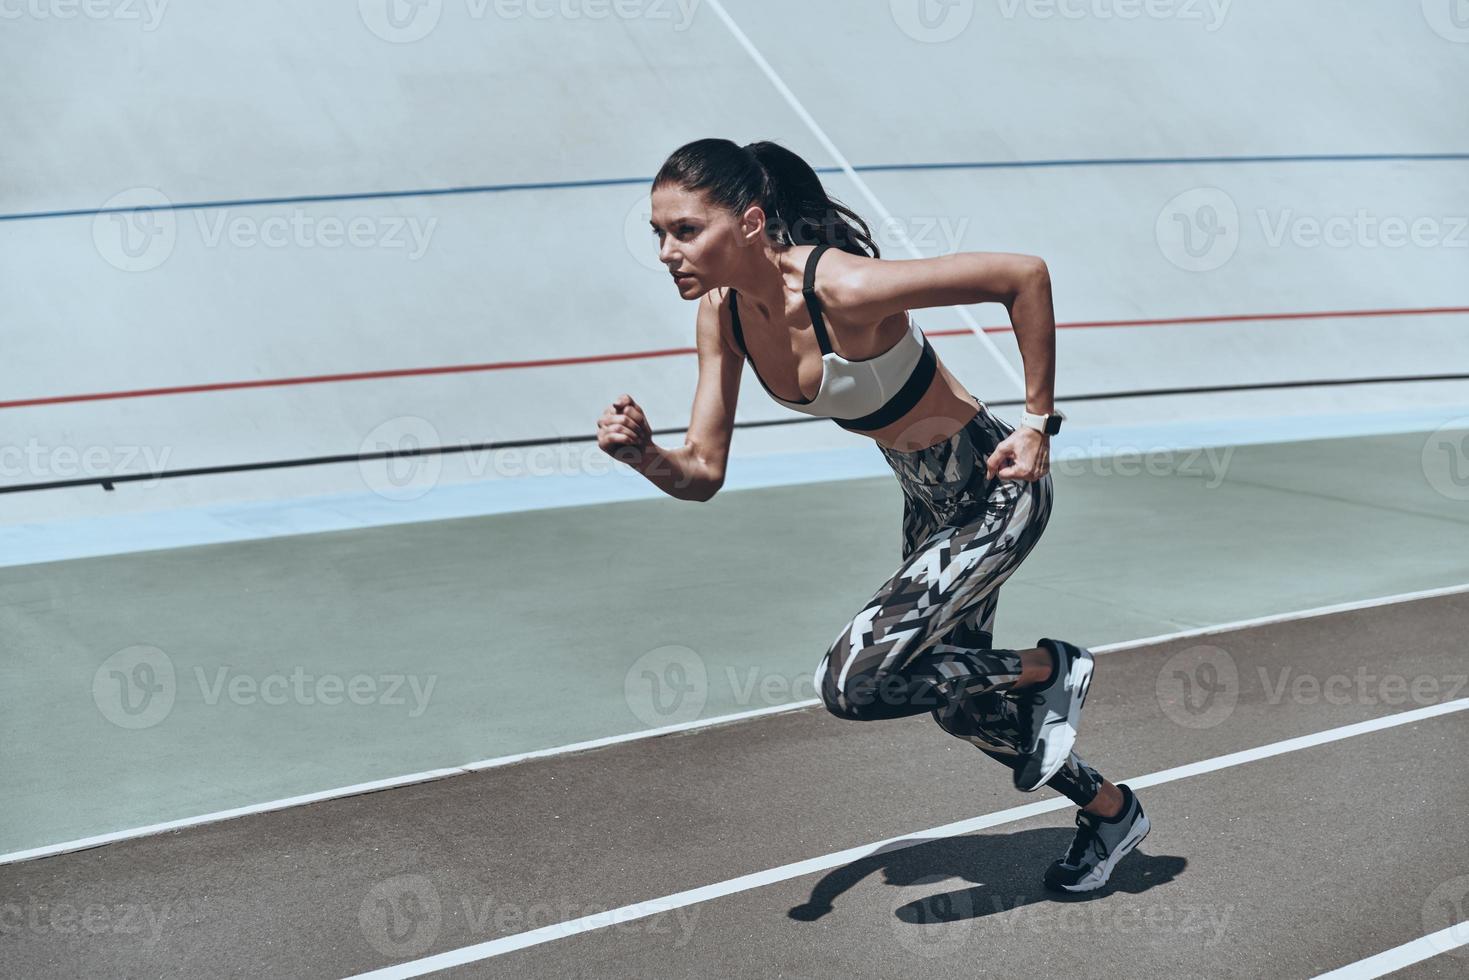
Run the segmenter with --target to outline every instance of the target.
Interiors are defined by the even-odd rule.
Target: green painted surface
[[[0,569],[0,674],[4,695],[0,851],[10,851],[376,779],[811,697],[810,674],[830,640],[897,563],[901,497],[890,477],[724,493],[707,505],[656,500],[331,533]],[[1155,455],[1128,476],[1106,461],[1058,466],[1056,507],[1045,538],[1002,590],[996,643],[1020,647],[1047,633],[1093,645],[1324,604],[1469,582],[1469,494],[1439,493],[1424,475],[1422,433]],[[162,653],[119,653],[142,645]]]

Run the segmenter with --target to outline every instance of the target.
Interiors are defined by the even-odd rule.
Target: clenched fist
[[[628,393],[617,397],[598,419],[598,430],[597,443],[600,449],[619,461],[635,467],[639,465],[652,450],[651,427],[642,409]]]

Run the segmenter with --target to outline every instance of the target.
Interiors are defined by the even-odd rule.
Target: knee
[[[815,684],[823,704],[831,715],[847,720],[869,720],[870,715],[862,710],[864,706],[854,694],[850,677],[844,677],[839,660],[833,658],[829,652],[822,660],[816,671]]]
[[[839,718],[852,721],[873,720],[873,715],[865,710],[866,706],[836,676],[829,672],[822,677],[819,687],[822,702],[829,713]]]
[[[929,684],[892,672],[850,675],[844,679],[836,672],[828,672],[822,679],[820,691],[823,704],[832,715],[850,721],[869,721],[893,719],[939,708],[944,702]]]

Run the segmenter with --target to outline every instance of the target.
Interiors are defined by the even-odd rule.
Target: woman
[[[902,564],[837,636],[815,672],[827,710],[852,721],[894,718],[929,711],[940,726],[1010,767],[1018,790],[1049,785],[1079,805],[1078,832],[1068,852],[1045,872],[1046,885],[1068,891],[1089,891],[1105,885],[1115,864],[1144,838],[1150,825],[1130,787],[1110,783],[1071,751],[1094,661],[1089,650],[1047,637],[1025,651],[991,647],[999,587],[1034,547],[1050,515],[1049,435],[1059,430],[1061,414],[1053,411],[1054,320],[1047,266],[1033,255],[970,252],[910,261],[883,261],[863,219],[826,193],[817,175],[800,156],[770,141],[741,147],[724,139],[700,139],[675,150],[653,180],[651,222],[661,258],[682,298],[699,301],[696,324],[699,378],[684,447],[670,450],[653,445],[648,419],[630,395],[621,395],[599,418],[598,446],[677,498],[707,501],[722,487],[744,361],[776,402],[873,438],[899,481],[904,497]],[[1027,395],[1019,429],[1002,421],[945,369],[908,310],[996,301],[1007,305],[1024,362]]]

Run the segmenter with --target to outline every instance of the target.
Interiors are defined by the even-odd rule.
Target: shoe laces
[[[1078,867],[1081,859],[1090,847],[1095,847],[1101,859],[1106,859],[1110,852],[1110,848],[1100,834],[1100,817],[1079,810],[1076,816],[1078,831],[1066,856],[1066,863]]]

